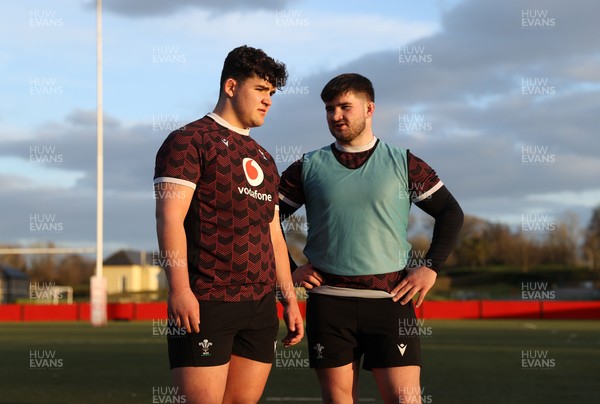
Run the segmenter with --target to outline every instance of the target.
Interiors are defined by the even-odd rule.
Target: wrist
[[[280,302],[283,306],[285,311],[287,309],[288,309],[292,307],[297,307],[298,305],[297,299],[295,298],[291,299],[285,300],[280,300]]]
[[[276,293],[277,300],[285,307],[283,308],[288,307],[293,304],[297,304],[297,299],[296,290],[293,288],[289,289],[278,289]]]
[[[189,285],[181,285],[179,286],[170,286],[169,289],[168,294],[171,295],[177,295],[187,293],[192,291]]]

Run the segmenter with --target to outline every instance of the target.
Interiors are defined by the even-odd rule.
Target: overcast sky
[[[342,72],[358,72],[372,79],[376,90],[375,133],[380,139],[408,149],[429,163],[460,202],[466,214],[519,227],[525,221],[555,222],[568,210],[578,214],[582,226],[587,225],[592,208],[600,204],[600,52],[599,2],[584,0],[557,0],[369,1],[265,0],[250,2],[240,0],[214,1],[104,0],[105,212],[105,253],[121,248],[156,249],[152,184],[154,160],[157,149],[171,130],[204,115],[215,106],[222,62],[229,50],[244,43],[261,49],[287,64],[290,75],[288,87],[276,95],[265,125],[250,133],[273,154],[281,171],[303,153],[331,142],[318,93],[329,79]],[[93,246],[95,241],[96,132],[95,125],[95,10],[93,1],[27,1],[1,3],[0,45],[0,243],[29,244],[48,240],[64,246]]]

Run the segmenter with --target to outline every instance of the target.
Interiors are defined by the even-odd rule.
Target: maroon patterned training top
[[[270,236],[269,224],[273,219],[278,200],[277,189],[279,178],[275,163],[271,155],[249,136],[249,131],[233,127],[217,115],[212,113],[171,133],[158,151],[155,164],[154,184],[170,182],[188,186],[196,190],[185,220],[189,276],[192,290],[199,300],[239,301],[258,300],[275,288],[275,261]]]

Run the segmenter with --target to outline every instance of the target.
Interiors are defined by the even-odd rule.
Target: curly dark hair
[[[346,73],[337,76],[332,79],[326,84],[321,93],[321,99],[326,103],[331,101],[335,98],[348,92],[365,95],[370,102],[374,102],[374,90],[371,81],[367,78],[359,74],[353,73]]]
[[[283,63],[275,60],[267,55],[263,50],[243,45],[232,50],[225,59],[220,80],[220,92],[222,91],[224,83],[229,77],[241,82],[251,77],[255,76],[265,80],[275,87],[279,89],[285,86],[288,76],[286,65]]]

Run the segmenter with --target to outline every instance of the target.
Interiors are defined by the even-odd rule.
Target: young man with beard
[[[325,104],[328,127],[336,141],[331,145],[306,154],[283,173],[279,189],[281,212],[283,219],[304,204],[306,208],[308,232],[304,253],[310,262],[293,271],[294,282],[305,287],[309,293],[307,309],[307,330],[310,365],[316,369],[324,403],[358,402],[358,376],[360,360],[364,359],[363,368],[373,372],[380,394],[386,403],[420,403],[420,338],[412,298],[418,295],[416,306],[420,305],[432,286],[458,235],[463,219],[461,208],[431,167],[408,151],[388,144],[376,138],[372,131],[372,121],[375,108],[373,87],[369,79],[357,74],[342,74],[329,81],[320,95]],[[411,246],[406,239],[411,202],[435,218],[432,243],[425,257],[410,264]]]
[[[261,126],[270,107],[276,87],[284,86],[287,76],[285,65],[272,59],[261,50],[243,46],[231,51],[225,60],[220,82],[220,95],[213,112],[171,133],[157,152],[155,174],[157,235],[169,285],[168,306],[169,324],[186,329],[183,336],[175,332],[168,336],[169,358],[177,394],[185,396],[187,403],[257,403],[261,396],[272,364],[278,328],[275,289],[280,289],[288,333],[282,342],[287,346],[295,344],[303,337],[303,324],[294,293],[286,247],[279,222],[277,189],[278,175],[274,160],[268,152],[249,136],[250,128]]]

